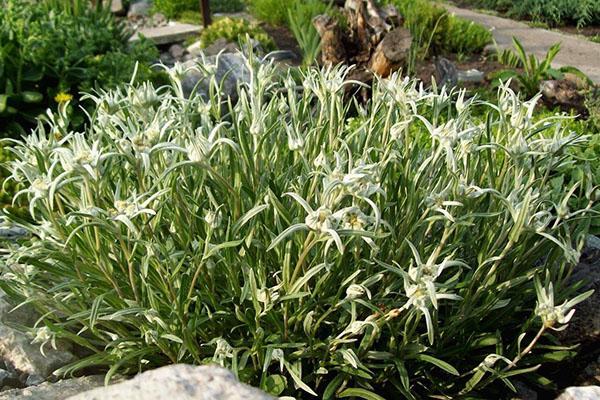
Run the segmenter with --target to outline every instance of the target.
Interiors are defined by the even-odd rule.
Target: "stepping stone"
[[[152,41],[157,45],[161,45],[185,41],[184,40],[190,37],[196,36],[202,31],[202,26],[174,22],[170,22],[168,25],[159,27],[147,28],[142,28],[128,40],[133,41],[139,40],[139,36],[141,35]]]

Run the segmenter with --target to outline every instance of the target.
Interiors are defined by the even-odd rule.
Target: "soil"
[[[298,64],[300,64],[302,59],[302,53],[296,40],[295,37],[291,31],[285,27],[279,26],[274,26],[262,23],[261,26],[273,40],[279,50],[288,50],[293,52],[297,57]]]

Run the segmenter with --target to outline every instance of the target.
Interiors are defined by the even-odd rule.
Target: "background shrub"
[[[113,87],[117,84],[130,79],[136,62],[140,62],[138,79],[147,79],[152,75],[147,65],[158,56],[156,49],[145,39],[128,48],[129,33],[122,24],[117,22],[108,11],[85,9],[73,14],[67,10],[54,10],[43,2],[33,3],[23,0],[0,0],[1,11],[0,17],[0,120],[4,126],[3,130],[15,135],[24,133],[35,124],[35,120],[47,107],[56,108],[58,102],[72,98],[75,103],[79,92],[97,87]]]
[[[200,2],[197,0],[154,0],[153,2],[154,10],[163,14],[169,18],[176,18],[186,11],[200,12]],[[216,13],[229,13],[242,11],[244,8],[244,4],[243,0],[210,0],[210,4],[211,12]]]
[[[575,289],[564,286],[585,239],[596,194],[588,172],[573,186],[554,185],[564,165],[586,166],[569,151],[586,143],[586,138],[566,132],[558,118],[535,120],[531,116],[538,99],[523,103],[511,89],[501,87],[497,107],[464,99],[464,94],[431,93],[396,75],[375,84],[372,101],[364,106],[344,102],[344,69],[308,70],[300,82],[279,75],[272,66],[253,66],[251,81],[240,90],[240,102],[225,108],[221,97],[183,96],[179,69],[171,70],[172,87],[129,86],[90,97],[97,105],[84,132],[67,131],[69,114],[61,107],[49,127],[43,126],[15,147],[17,159],[9,165],[13,178],[23,183],[22,195],[29,200],[33,223],[8,215],[34,235],[3,255],[0,285],[12,298],[34,305],[44,318],[30,333],[49,345],[55,337],[70,340],[88,351],[90,356],[59,373],[94,366],[129,372],[175,362],[217,362],[230,368],[242,379],[271,392],[303,398],[317,397],[416,398],[432,395],[497,398],[511,386],[512,375],[543,383],[536,365],[568,355],[549,331],[568,322],[570,310],[582,297],[566,302]],[[472,116],[474,107],[485,110],[483,120]],[[346,119],[351,106],[359,108],[353,120]]]
[[[253,24],[242,18],[221,18],[212,23],[210,26],[202,31],[200,38],[202,46],[206,47],[213,43],[218,39],[222,38],[228,41],[238,43],[246,38],[246,35],[259,42],[262,48],[267,51],[275,50],[275,44],[268,34],[261,28],[257,25]]]
[[[248,2],[250,11],[260,20],[272,25],[286,25],[288,20],[288,10],[299,0],[249,0]]]

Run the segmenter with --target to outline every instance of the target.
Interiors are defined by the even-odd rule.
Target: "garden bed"
[[[183,391],[248,393],[267,399],[269,395],[329,399],[511,398],[529,393],[552,399],[569,385],[597,383],[598,290],[600,199],[600,91],[572,68],[553,69],[554,48],[543,61],[528,56],[516,40],[514,49],[496,54],[482,53],[492,36],[485,28],[451,15],[425,0],[378,2],[357,0],[343,9],[317,1],[251,0],[249,20],[237,18],[241,2],[222,3],[225,13],[193,41],[164,45],[174,67],[154,67],[126,46],[128,34],[114,28],[109,47],[133,65],[126,78],[91,69],[91,77],[48,75],[63,83],[44,89],[45,119],[21,139],[5,141],[2,202],[16,202],[3,210],[7,223],[19,233],[4,237],[0,267],[0,386],[29,386],[57,376],[105,374],[107,381],[154,369],[124,384],[94,391],[90,396],[109,398],[150,388],[140,382],[160,375],[170,382],[143,396]],[[552,82],[571,85],[585,111],[558,105],[536,93]],[[81,28],[90,22],[50,0],[39,3]],[[180,17],[198,2],[155,2],[170,18]],[[400,30],[408,45],[387,52],[381,44]],[[62,382],[67,387],[98,387],[99,377]],[[2,87],[13,89],[12,75],[0,75]],[[227,369],[174,365],[215,363]],[[386,69],[371,68],[383,52]],[[24,44],[16,42],[23,58],[31,54]],[[144,20],[164,20],[148,9]],[[325,42],[345,45],[339,54]],[[351,53],[351,43],[361,43],[360,52]],[[35,89],[54,80],[40,78]],[[54,74],[53,68],[38,67],[44,74]],[[14,122],[20,113],[2,114]],[[217,376],[207,387],[206,373]],[[237,384],[236,378],[263,391]],[[291,52],[299,58],[280,60]],[[367,78],[357,81],[356,69]],[[78,98],[78,89],[91,92]]]

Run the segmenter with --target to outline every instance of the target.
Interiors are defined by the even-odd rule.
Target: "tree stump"
[[[404,21],[395,7],[391,6],[380,8],[376,5],[374,0],[345,0],[344,7],[340,9],[346,23],[342,24],[337,20],[327,15],[319,15],[312,21],[321,38],[321,64],[326,65],[332,65],[343,64],[355,66],[352,75],[360,78],[361,82],[370,83],[375,75],[382,77],[387,77],[405,65],[408,59],[412,42],[410,31],[402,26]]]

